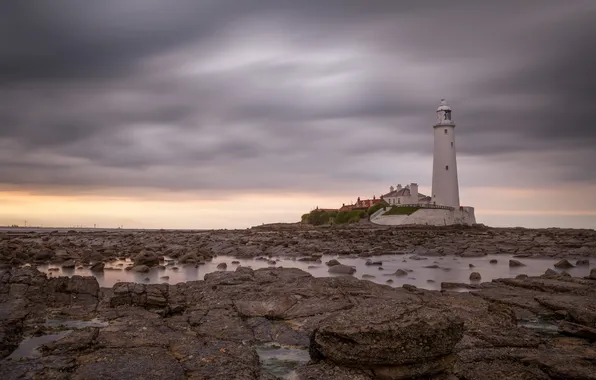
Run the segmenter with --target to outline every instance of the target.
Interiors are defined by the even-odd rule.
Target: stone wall
[[[473,207],[463,207],[460,209],[451,210],[441,209],[421,209],[408,216],[406,215],[381,215],[371,219],[371,222],[381,225],[408,225],[413,224],[439,226],[459,224],[471,225],[476,223]]]

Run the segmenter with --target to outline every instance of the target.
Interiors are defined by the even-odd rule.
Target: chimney
[[[392,192],[394,191],[394,187],[392,186],[391,185],[389,189],[391,193]]]
[[[398,190],[398,191],[402,189],[402,188],[401,184],[398,184],[396,190]]]
[[[411,199],[413,203],[417,204],[419,203],[418,188],[418,184],[416,183],[411,183],[410,185],[410,189]]]

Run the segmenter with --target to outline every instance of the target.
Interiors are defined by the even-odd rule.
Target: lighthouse
[[[456,158],[455,131],[455,125],[451,116],[451,109],[447,104],[445,99],[441,99],[441,103],[437,110],[437,122],[434,126],[434,147],[433,160],[432,191],[431,200],[432,204],[454,207],[460,207],[459,191]]]

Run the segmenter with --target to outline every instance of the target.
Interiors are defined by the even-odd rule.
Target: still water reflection
[[[101,287],[111,287],[117,282],[160,283],[176,284],[177,283],[204,279],[205,274],[217,271],[217,264],[227,263],[227,271],[233,271],[239,266],[247,266],[254,269],[270,267],[298,268],[306,271],[317,277],[336,276],[329,273],[325,262],[335,258],[345,265],[356,267],[356,271],[353,276],[385,285],[390,278],[393,282],[388,285],[399,288],[405,283],[428,289],[440,289],[440,282],[457,282],[470,283],[469,277],[472,272],[479,272],[484,282],[499,278],[508,278],[523,274],[531,276],[542,275],[548,268],[560,271],[552,266],[560,259],[538,258],[516,258],[526,266],[509,268],[509,260],[514,257],[510,255],[491,255],[474,258],[466,258],[450,256],[440,257],[429,257],[419,260],[413,259],[411,255],[389,255],[366,258],[325,255],[320,263],[301,261],[291,258],[274,258],[275,264],[256,259],[239,259],[229,256],[219,256],[203,265],[197,266],[193,264],[184,265],[173,262],[163,268],[154,268],[148,273],[139,273],[123,270],[127,266],[133,265],[129,260],[106,263],[106,269],[100,273],[91,272],[87,266],[81,269],[63,269],[56,265],[37,266],[39,270],[53,276],[70,276],[74,275],[95,276]],[[593,264],[589,266],[579,266],[566,270],[573,276],[587,276]],[[382,261],[381,271],[377,265],[366,265],[367,260]],[[408,273],[403,276],[390,275],[400,268]],[[489,263],[492,259],[497,260],[496,264]],[[576,263],[571,258],[570,263]]]

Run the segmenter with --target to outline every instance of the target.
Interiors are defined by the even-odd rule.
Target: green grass
[[[383,215],[410,215],[416,211],[420,209],[420,207],[410,206],[399,207],[393,206],[390,210],[384,213]]]

